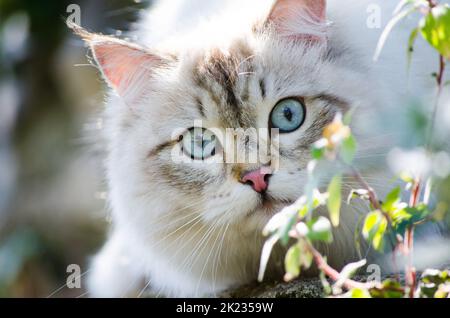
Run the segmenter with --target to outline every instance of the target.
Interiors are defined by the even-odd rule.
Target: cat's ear
[[[278,34],[292,38],[326,41],[326,29],[327,24],[326,15],[326,0],[276,0],[271,9],[267,22],[273,24]]]
[[[100,69],[107,83],[121,96],[126,99],[138,97],[142,90],[152,77],[156,68],[166,66],[170,61],[149,51],[139,46],[116,38],[90,33],[80,28],[73,28],[76,34],[82,37],[88,44],[91,50],[96,63]]]

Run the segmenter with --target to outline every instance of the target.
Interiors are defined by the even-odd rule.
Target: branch
[[[406,236],[404,251],[405,255],[409,258],[406,267],[406,278],[407,284],[409,288],[409,297],[414,299],[414,294],[416,287],[416,271],[413,265],[412,255],[413,251],[414,239],[414,225],[412,225],[407,228],[405,238]],[[411,192],[410,202],[409,203],[410,207],[414,207],[418,204],[420,192],[420,184],[421,186],[420,180],[415,180]]]
[[[338,281],[340,278],[340,273],[330,266],[323,257],[320,252],[316,250],[312,244],[307,240],[307,246],[310,252],[313,254],[315,262],[318,268],[334,281]],[[351,289],[355,288],[362,289],[369,289],[375,287],[377,283],[368,283],[358,282],[350,279],[346,279],[343,284],[347,289]]]
[[[431,144],[432,142],[434,131],[435,124],[439,106],[440,97],[443,89],[444,83],[444,76],[446,65],[445,58],[441,55],[440,54],[439,61],[439,70],[436,77],[438,88],[436,99],[432,114],[430,127],[428,132],[427,145],[427,149],[430,150],[432,146]]]
[[[373,207],[376,209],[382,211],[381,207],[380,202],[375,191],[365,180],[360,173],[355,167],[351,166],[349,166],[350,169],[352,173],[352,175],[361,185],[364,189],[368,191],[369,196],[369,200]]]
[[[388,226],[391,231],[393,230],[392,219],[390,215],[383,210],[379,200],[376,192],[365,180],[358,170],[353,166],[347,165],[351,171],[353,176],[360,184],[364,189],[368,191],[369,196],[369,200],[372,205],[375,209],[380,211],[386,219],[388,223]],[[401,245],[402,243],[401,239],[397,236],[395,236],[396,244],[390,240],[393,249],[395,252],[396,247]],[[339,161],[343,162],[342,160]]]
[[[427,0],[428,3],[430,8],[434,8],[437,4],[435,0]]]

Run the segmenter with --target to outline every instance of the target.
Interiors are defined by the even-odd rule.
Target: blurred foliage
[[[0,189],[12,189],[12,197],[6,197],[1,193],[0,200],[8,200],[7,204],[0,204],[0,297],[45,297],[54,293],[53,297],[80,296],[84,292],[79,290],[58,289],[66,282],[68,264],[79,264],[84,270],[90,257],[101,245],[104,239],[107,220],[103,217],[105,202],[95,197],[101,176],[100,159],[83,156],[87,151],[82,134],[87,118],[95,115],[101,105],[102,98],[101,83],[94,79],[92,68],[75,68],[75,64],[86,63],[86,50],[81,41],[75,39],[65,25],[66,9],[69,4],[80,4],[83,26],[97,32],[112,33],[116,30],[127,31],[132,22],[136,20],[139,10],[145,7],[149,1],[118,0],[75,1],[69,0],[48,1],[24,0],[0,0],[0,89],[5,86],[8,99],[2,99],[2,107],[13,112],[12,116],[0,118],[0,128],[7,127],[7,131],[0,136],[0,159],[4,156],[12,159],[9,165],[0,160],[0,173],[5,170],[12,171],[17,167],[17,173],[14,180],[7,180],[10,184],[3,185],[0,177]],[[83,189],[92,189],[92,193],[82,193]],[[92,215],[94,211],[99,211],[98,216]],[[6,120],[12,120],[11,126]],[[2,206],[8,207],[4,212]]]
[[[321,139],[311,146],[311,160],[308,164],[308,180],[304,190],[305,194],[293,204],[272,217],[264,229],[264,234],[268,237],[262,251],[259,280],[262,281],[273,247],[278,242],[285,246],[294,241],[285,256],[285,280],[290,281],[298,277],[303,269],[309,270],[313,265],[320,270],[324,288],[332,296],[355,298],[401,298],[405,297],[450,298],[450,279],[448,270],[427,269],[418,280],[413,255],[415,248],[416,229],[448,218],[449,207],[448,202],[449,197],[450,159],[445,146],[448,140],[443,143],[436,139],[436,116],[445,83],[445,68],[450,56],[450,6],[433,0],[405,0],[399,2],[394,16],[382,34],[375,55],[377,59],[394,26],[411,13],[418,12],[423,14],[418,27],[413,30],[408,45],[410,49],[406,58],[411,59],[415,39],[420,31],[423,37],[439,54],[439,70],[435,74],[437,95],[429,113],[421,113],[421,109],[416,102],[408,113],[410,130],[408,138],[413,140],[408,149],[395,148],[390,151],[387,161],[396,178],[402,181],[405,190],[395,186],[382,200],[354,164],[357,143],[352,134],[349,115],[338,114],[333,122],[324,129]],[[357,188],[352,188],[346,203],[350,205],[356,198],[366,203],[366,214],[361,231],[363,237],[377,252],[391,255],[394,265],[400,255],[406,259],[404,266],[405,281],[400,280],[400,272],[396,272],[398,278],[363,283],[350,279],[367,263],[365,259],[355,263],[348,264],[339,272],[328,264],[326,259],[316,247],[321,243],[333,243],[332,229],[339,226],[342,189],[342,174],[347,174],[355,180]],[[327,168],[333,176],[325,193],[320,192],[320,174]],[[320,206],[327,206],[330,220],[324,216],[316,217]],[[331,287],[326,277],[334,282]],[[439,231],[433,230],[433,234],[439,236]],[[440,261],[447,261],[445,254]],[[441,267],[450,264],[436,264]],[[427,258],[423,253],[420,258]]]
[[[420,296],[424,298],[446,298],[450,296],[450,270],[441,271],[437,270],[426,270],[422,275],[420,280],[419,287]]]

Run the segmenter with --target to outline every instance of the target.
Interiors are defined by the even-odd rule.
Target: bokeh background
[[[67,275],[66,270],[69,264],[79,264],[83,273],[87,270],[89,258],[101,245],[106,235],[109,222],[106,211],[101,149],[92,145],[91,140],[95,139],[96,130],[101,129],[101,121],[96,119],[104,99],[104,87],[94,67],[88,65],[86,57],[87,51],[82,42],[71,34],[65,25],[68,5],[77,4],[81,9],[81,24],[88,29],[109,34],[126,34],[137,20],[140,10],[150,5],[150,1],[114,0],[77,1],[69,0],[0,0],[0,297],[87,297],[83,289],[69,289],[65,287]],[[389,116],[384,123],[396,128],[407,146],[414,146],[419,143],[426,130],[427,118],[426,108],[415,103],[400,115],[403,120],[389,123],[387,119],[399,117]],[[435,194],[441,204],[440,209],[444,212],[448,209],[450,182],[447,178],[440,184]],[[387,153],[382,142],[373,148],[379,152],[362,159],[371,160],[375,165],[383,160]],[[446,149],[450,148],[450,139],[445,136],[449,130],[445,130],[439,146]]]
[[[0,297],[74,297],[83,296],[83,290],[57,289],[66,283],[66,269],[69,264],[79,264],[84,273],[89,257],[102,243],[107,225],[100,154],[86,137],[86,130],[92,135],[101,124],[95,118],[102,105],[104,94],[103,86],[95,68],[87,65],[86,50],[82,42],[74,37],[65,25],[68,5],[77,4],[81,9],[81,23],[86,28],[109,34],[129,31],[141,11],[150,1],[114,0],[76,1],[72,0],[0,0]]]

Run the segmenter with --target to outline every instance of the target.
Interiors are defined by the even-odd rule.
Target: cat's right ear
[[[114,89],[121,97],[127,100],[137,98],[142,93],[145,86],[152,77],[156,68],[167,66],[169,61],[139,46],[116,38],[90,33],[79,27],[70,25],[74,32],[87,42],[91,50],[96,63],[110,87]]]
[[[311,40],[314,42],[325,42],[327,39],[327,23],[326,16],[327,0],[276,0],[273,5],[266,23],[273,25],[278,34],[284,37],[303,40]]]

